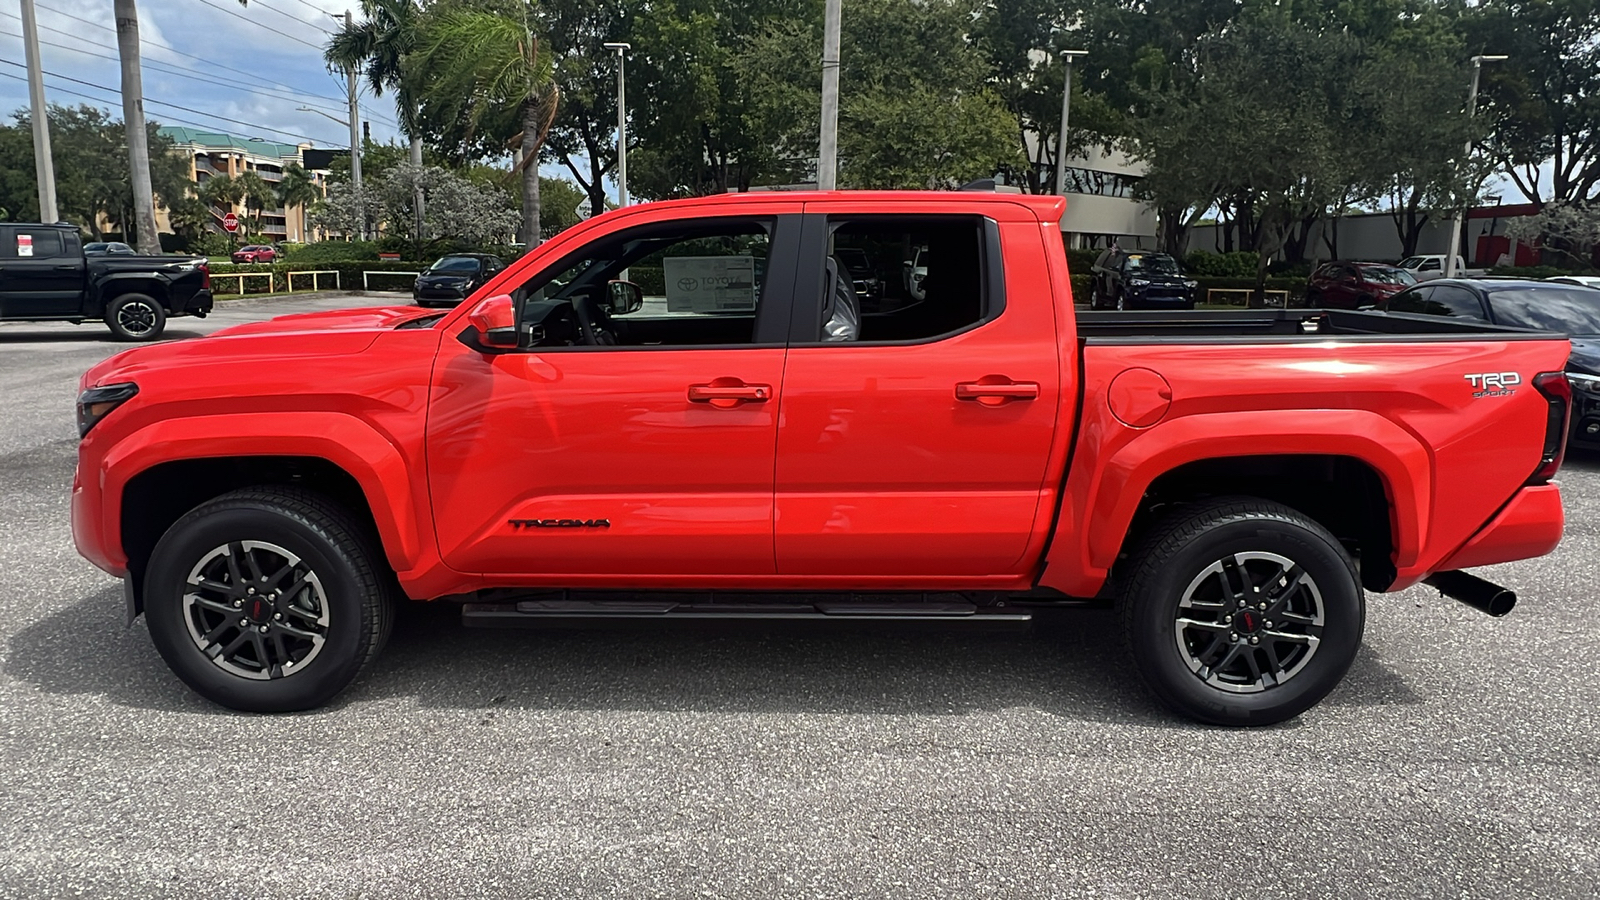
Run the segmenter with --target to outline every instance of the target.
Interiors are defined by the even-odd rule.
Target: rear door
[[[0,313],[9,318],[47,317],[68,317],[80,314],[85,265],[78,237],[64,229],[13,225],[0,229]]]
[[[427,439],[431,490],[441,555],[456,570],[507,576],[509,583],[703,585],[723,576],[773,575],[773,465],[800,217],[797,203],[740,204],[738,216],[659,218],[637,213],[640,225],[612,232],[561,257],[518,267],[514,290],[530,345],[519,351],[490,355],[467,348],[457,339],[467,322],[457,318],[438,355]],[[610,317],[594,310],[614,278],[639,285],[644,308]]]
[[[993,216],[928,215],[926,205],[907,204],[904,211],[841,200],[809,203],[781,410],[776,477],[776,547],[778,572],[785,575],[907,580],[919,577],[1015,575],[1027,570],[1030,537],[1044,533],[1049,516],[1040,500],[1062,398],[1076,388],[1063,383],[1056,344],[1057,326],[1040,224],[1030,210],[996,203]],[[843,266],[828,264],[844,247],[865,250],[885,287],[885,295],[862,311],[859,330],[825,328],[839,306],[848,306],[854,285],[829,280]],[[915,297],[893,277],[921,246],[928,270]]]

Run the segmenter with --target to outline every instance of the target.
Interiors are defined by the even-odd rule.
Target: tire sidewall
[[[163,333],[167,317],[163,306],[157,299],[145,294],[132,293],[118,296],[107,304],[104,317],[107,326],[117,340],[129,342],[145,342],[155,340]],[[134,334],[127,331],[122,327],[118,319],[118,313],[124,307],[134,303],[140,303],[146,305],[153,311],[154,323],[149,331],[141,334]]]
[[[297,710],[319,705],[347,686],[361,668],[373,622],[366,621],[361,598],[367,589],[356,578],[357,565],[321,531],[291,515],[259,506],[241,505],[182,520],[164,535],[153,553],[145,582],[145,611],[152,640],[169,667],[201,695],[230,708],[262,712]],[[278,679],[257,682],[225,671],[206,658],[187,632],[182,599],[190,570],[203,555],[225,543],[245,540],[264,541],[279,545],[300,557],[318,575],[328,602],[329,626],[322,651],[302,670]]]
[[[1217,525],[1178,549],[1139,588],[1129,622],[1130,647],[1147,682],[1163,701],[1203,721],[1232,725],[1271,724],[1297,715],[1324,698],[1345,676],[1359,647],[1364,627],[1364,600],[1354,568],[1344,551],[1321,534],[1278,519],[1241,519]],[[1232,554],[1252,551],[1277,553],[1301,565],[1315,582],[1323,601],[1325,622],[1317,652],[1305,668],[1282,685],[1251,694],[1232,693],[1208,686],[1187,667],[1176,645],[1176,617],[1182,594],[1194,577],[1213,563]]]

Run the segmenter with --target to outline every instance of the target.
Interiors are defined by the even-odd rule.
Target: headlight
[[[133,383],[122,383],[91,388],[81,393],[77,402],[77,419],[80,438],[84,437],[100,420],[138,393],[138,386]]]
[[[1600,394],[1600,376],[1568,372],[1567,378],[1574,389],[1590,394]]]
[[[1186,287],[1191,290],[1198,288],[1199,284],[1198,280],[1186,279],[1184,283]]]

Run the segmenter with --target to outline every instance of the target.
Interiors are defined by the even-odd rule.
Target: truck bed
[[[1078,311],[1077,318],[1078,335],[1089,342],[1141,343],[1153,340],[1182,339],[1189,344],[1195,339],[1217,338],[1222,340],[1302,338],[1325,341],[1330,334],[1349,340],[1401,338],[1408,340],[1468,340],[1476,338],[1495,340],[1551,340],[1551,333],[1433,316],[1415,316],[1369,311],[1318,309],[1250,309],[1235,311]]]

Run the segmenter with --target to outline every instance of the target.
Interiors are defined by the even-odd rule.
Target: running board
[[[737,599],[713,600],[706,594],[608,599],[575,598],[561,591],[528,599],[504,602],[470,602],[462,605],[462,624],[467,627],[492,628],[540,627],[560,621],[639,620],[643,619],[700,620],[726,619],[747,620],[954,622],[1025,626],[1032,621],[1033,613],[1024,607],[980,606],[962,600],[928,599],[923,595],[910,594],[905,601],[835,595],[805,595],[806,599],[754,598],[744,594]]]

